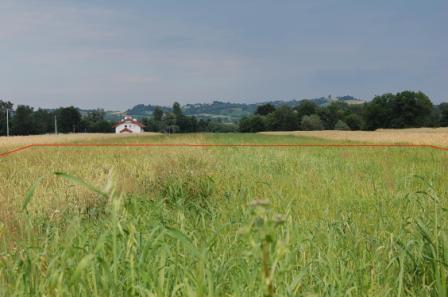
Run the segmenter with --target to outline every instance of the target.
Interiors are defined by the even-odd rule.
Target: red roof
[[[120,125],[125,123],[134,124],[142,128],[146,127],[137,120],[130,117],[125,117],[114,125],[113,128],[115,128]]]

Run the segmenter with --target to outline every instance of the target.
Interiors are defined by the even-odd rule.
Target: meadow
[[[414,148],[210,147],[35,147],[0,159],[0,296],[447,296],[448,250],[447,233],[448,153],[428,148]],[[155,135],[66,139],[40,138],[39,142],[132,143],[190,143],[227,144],[246,143],[269,144],[338,143],[342,140],[325,140],[306,136],[244,134],[189,134],[171,136]],[[0,146],[0,152],[34,141],[23,139]]]

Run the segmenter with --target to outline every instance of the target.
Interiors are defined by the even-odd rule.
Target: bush
[[[302,130],[312,131],[313,130],[323,130],[323,124],[319,116],[315,114],[307,116],[304,116],[302,120],[301,125]]]

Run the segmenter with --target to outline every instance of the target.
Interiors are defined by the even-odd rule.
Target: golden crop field
[[[259,134],[274,135],[292,135],[334,140],[343,141],[352,141],[376,143],[403,143],[416,144],[435,145],[448,146],[448,128],[415,128],[413,129],[381,129],[374,131],[337,131],[333,130],[323,131],[309,131],[275,132],[262,132]]]
[[[0,137],[0,152],[15,148],[22,146],[39,143],[48,143],[46,144],[62,143],[92,142],[108,140],[114,141],[112,140],[123,138],[123,135],[112,134],[90,133],[79,133],[75,134],[44,135],[26,136],[16,136],[6,137],[4,136]],[[153,135],[158,135],[158,133],[145,132],[143,135]],[[126,135],[127,138],[132,137],[141,137],[142,135]]]
[[[312,147],[174,147],[33,147],[0,159],[0,296],[445,296],[448,292],[447,281],[448,220],[447,213],[448,153],[430,148]],[[169,144],[336,144],[342,141],[290,135],[235,134],[139,135],[135,136],[91,135],[47,136],[1,140],[0,150],[34,143]]]

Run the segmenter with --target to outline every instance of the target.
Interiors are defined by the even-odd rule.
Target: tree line
[[[319,106],[308,100],[303,100],[294,108],[284,106],[277,108],[270,104],[259,105],[254,114],[241,119],[239,125],[240,132],[281,131],[306,130],[375,130],[381,128],[407,128],[430,127],[448,127],[448,103],[444,103],[434,106],[428,96],[421,92],[404,91],[394,94],[389,93],[377,96],[372,101],[362,104],[350,105],[342,101],[335,101],[325,106]]]
[[[155,108],[151,117],[142,118],[142,122],[145,126],[145,131],[157,132],[180,133],[203,132],[238,132],[238,126],[233,123],[228,123],[224,122],[219,119],[198,119],[194,116],[189,116],[184,114],[179,103],[175,102],[172,107],[172,111],[165,111],[159,106]]]
[[[18,105],[14,111],[12,102],[0,100],[0,135],[6,135],[6,110],[10,111],[10,135],[31,135],[55,133],[57,128],[57,133],[110,133],[114,132],[113,126],[116,122],[105,119],[106,112],[101,109],[90,111],[86,114],[82,115],[78,108],[72,106],[68,107],[62,107],[55,110],[36,109],[26,105]],[[238,126],[234,123],[226,123],[218,119],[198,119],[193,116],[188,116],[183,114],[180,104],[175,101],[171,112],[165,111],[160,107],[156,107],[151,117],[142,118],[141,121],[145,126],[144,130],[154,132],[186,133],[193,132],[238,132]]]
[[[100,132],[104,133],[113,132],[113,122],[104,119],[105,114],[104,110],[99,109],[94,111],[89,112],[86,116],[82,116],[79,110],[73,106],[67,107],[62,107],[55,110],[35,109],[26,105],[18,105],[14,111],[12,102],[0,100],[0,135],[5,135],[7,127],[5,114],[7,110],[10,112],[10,120],[9,122],[11,135],[31,135],[55,133],[57,128],[58,133]]]
[[[448,103],[433,105],[428,96],[421,92],[404,91],[394,94],[389,93],[377,96],[372,101],[362,104],[348,104],[342,101],[335,101],[325,106],[319,106],[312,101],[302,100],[296,107],[282,106],[277,108],[270,104],[259,105],[253,115],[242,118],[238,124],[224,122],[219,119],[199,119],[194,116],[189,116],[184,114],[179,103],[175,102],[170,111],[161,107],[155,107],[151,117],[142,118],[141,122],[145,125],[145,131],[178,133],[201,132],[237,132],[282,131],[305,130],[373,130],[382,128],[448,127]],[[18,105],[14,111],[12,102],[0,100],[0,135],[6,135],[6,110],[12,111],[10,119],[10,129],[11,135],[25,135],[55,133],[55,121],[59,133],[73,133],[84,132],[109,133],[114,132],[113,126],[115,122],[105,119],[105,111],[101,109],[94,110],[82,115],[78,108],[72,106],[59,108],[54,110],[36,109],[26,105]]]

